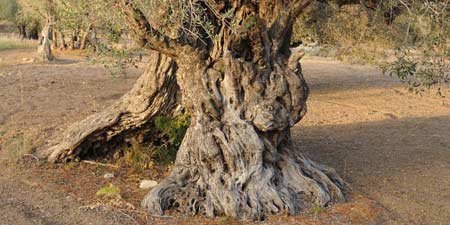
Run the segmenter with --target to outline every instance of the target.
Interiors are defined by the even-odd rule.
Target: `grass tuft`
[[[319,205],[315,204],[311,209],[311,212],[315,215],[317,215],[325,211],[325,208]]]
[[[111,197],[114,196],[120,196],[120,192],[121,192],[120,188],[112,184],[108,184],[110,185],[103,187],[99,190],[96,193],[97,196]]]
[[[6,142],[5,147],[6,153],[7,151],[8,162],[12,165],[17,165],[23,157],[26,154],[30,154],[32,151],[32,144],[30,140],[21,135],[16,137],[15,137]]]

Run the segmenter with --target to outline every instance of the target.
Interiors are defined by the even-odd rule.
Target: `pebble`
[[[104,176],[105,179],[110,179],[115,177],[116,176],[112,173],[106,173]]]
[[[157,184],[158,186],[158,182],[153,180],[142,180],[140,183],[140,184],[139,188],[142,189],[150,189],[156,186]]]

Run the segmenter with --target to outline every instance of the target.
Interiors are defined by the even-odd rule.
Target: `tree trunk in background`
[[[27,33],[27,37],[28,39],[39,40],[39,32],[38,27],[35,26],[31,28],[30,29]]]
[[[56,31],[56,37],[58,48],[61,50],[65,50],[67,47],[66,42],[65,44],[64,34],[61,32],[57,30]]]
[[[53,50],[58,48],[58,43],[59,45],[57,38],[57,34],[55,29],[52,29],[51,32],[51,49],[53,49]]]
[[[80,49],[82,50],[86,49],[88,41],[89,41],[89,35],[91,32],[92,25],[89,25],[83,34],[80,41]]]
[[[152,52],[150,61],[147,69],[143,75],[138,79],[131,91],[126,94],[117,102],[99,113],[90,116],[84,120],[74,124],[61,134],[60,134],[38,151],[39,158],[47,158],[52,162],[71,161],[81,158],[96,156],[104,156],[140,134],[144,136],[149,132],[153,125],[153,120],[155,116],[163,114],[169,114],[175,109],[177,100],[178,87],[176,83],[176,77],[177,67],[174,61],[160,53]]]
[[[97,36],[97,32],[95,28],[96,27],[93,27],[91,32],[90,41],[89,41],[94,49],[95,52],[98,52],[99,51],[99,47],[98,44],[99,44]]]
[[[41,34],[39,38],[39,44],[37,52],[37,57],[39,61],[47,62],[55,60],[54,59],[54,57],[52,53],[51,47],[50,36],[52,32],[51,26],[51,22],[52,21],[48,20],[47,21],[41,32]]]
[[[77,44],[78,40],[78,37],[79,31],[73,31],[70,37],[69,46],[69,50],[74,50],[79,48],[79,45]]]
[[[18,27],[19,33],[19,38],[21,39],[25,39],[27,38],[26,31],[26,26],[24,25],[20,24],[16,27]]]

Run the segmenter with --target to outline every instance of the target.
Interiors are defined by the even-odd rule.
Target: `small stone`
[[[153,180],[142,180],[140,183],[140,184],[139,188],[142,189],[150,189],[156,186],[157,184],[158,186],[158,182]]]
[[[114,173],[106,173],[104,176],[105,179],[110,179],[115,177]]]

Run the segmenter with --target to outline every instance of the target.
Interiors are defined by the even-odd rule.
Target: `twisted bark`
[[[298,62],[301,53],[294,53],[288,61],[279,56],[273,60],[273,69],[257,67],[251,62],[244,62],[226,52],[221,65],[206,65],[188,61],[180,65],[180,72],[178,82],[183,92],[183,104],[192,112],[191,125],[179,150],[173,171],[170,176],[148,193],[142,204],[152,214],[163,214],[166,210],[173,209],[193,215],[200,214],[212,217],[225,215],[243,219],[261,220],[267,215],[285,212],[296,215],[306,208],[317,205],[322,206],[345,200],[346,184],[332,169],[307,159],[291,145],[290,128],[300,120],[306,112],[306,101],[308,94],[308,88],[303,78]]]
[[[266,215],[285,212],[296,215],[306,208],[314,206],[324,206],[336,202],[344,201],[348,190],[345,183],[334,170],[305,158],[292,144],[290,130],[306,113],[306,103],[309,92],[299,62],[303,53],[289,50],[294,20],[312,0],[273,1],[254,1],[230,0],[223,4],[218,1],[210,1],[204,9],[215,18],[222,13],[233,12],[233,21],[213,21],[219,33],[213,37],[200,34],[201,42],[186,41],[186,35],[172,39],[152,27],[144,14],[129,0],[115,0],[116,4],[121,7],[136,38],[144,46],[172,57],[177,62],[176,81],[182,93],[182,104],[191,115],[191,124],[181,145],[171,174],[147,194],[141,205],[148,208],[150,214],[162,214],[168,210],[176,210],[193,215],[220,216],[225,215],[243,219],[263,219]],[[175,96],[175,73],[165,73],[159,78],[155,78],[148,84],[136,84],[135,89],[108,110],[93,116],[69,129],[63,136],[63,141],[47,151],[51,162],[82,156],[93,149],[104,146],[105,140],[113,142],[123,140],[123,134],[142,129],[147,120],[156,114],[166,112],[174,105],[170,103]],[[141,95],[145,90],[154,94]]]
[[[177,69],[175,62],[171,59],[159,53],[152,52],[148,68],[145,72],[137,81],[132,90],[123,96],[120,100],[103,111],[92,115],[85,119],[70,126],[67,130],[55,137],[38,152],[41,158],[48,158],[49,161],[54,162],[70,161],[90,156],[103,156],[125,142],[139,135],[145,135],[153,124],[153,118],[158,115],[163,114],[168,114],[175,108],[178,89],[175,76]]]

